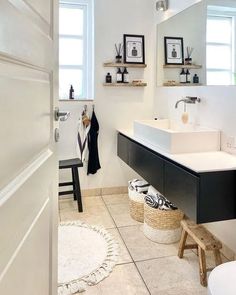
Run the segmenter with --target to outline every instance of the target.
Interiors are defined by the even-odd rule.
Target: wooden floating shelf
[[[130,87],[143,87],[147,86],[147,83],[103,83],[104,86],[108,86],[113,87],[111,86],[117,87],[121,86]]]
[[[183,87],[188,86],[202,86],[202,84],[198,83],[177,83],[173,84],[175,83],[172,84],[167,82],[162,84],[164,85],[162,86],[170,87],[179,86],[177,87],[182,86],[182,87],[185,86]]]
[[[178,68],[183,69],[181,68],[188,69],[201,69],[202,67],[202,65],[197,65],[191,64],[193,65],[163,65],[163,68],[170,68],[168,69]]]
[[[137,68],[145,68],[148,66],[145,64],[140,64],[124,63],[117,63],[111,62],[107,62],[103,64],[105,68],[106,67],[115,67],[117,68],[122,67]]]

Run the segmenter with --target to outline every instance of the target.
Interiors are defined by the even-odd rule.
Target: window
[[[234,17],[229,15],[217,15],[217,12],[213,13],[213,12],[207,17],[207,81],[207,85],[230,85],[234,84],[234,74],[235,70],[234,59],[234,31],[235,33],[234,24]]]
[[[60,99],[68,99],[70,86],[72,84],[75,91],[75,99],[91,99],[93,96],[93,16],[92,9],[93,11],[92,0],[69,0],[67,1],[61,1],[59,11],[59,95]]]

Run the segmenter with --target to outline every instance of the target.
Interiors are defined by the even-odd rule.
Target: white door
[[[54,130],[56,126],[53,116],[57,93],[57,21],[58,6],[57,1],[49,0],[0,0],[0,295],[41,295],[56,294],[57,226],[57,158],[55,153]]]

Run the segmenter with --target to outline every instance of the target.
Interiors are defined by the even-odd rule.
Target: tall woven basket
[[[145,194],[141,193],[138,193],[137,191],[129,189],[128,187],[129,198],[129,202],[130,216],[135,220],[143,223],[144,221],[144,202]]]
[[[176,210],[162,210],[151,207],[145,203],[144,206],[144,233],[146,237],[153,241],[158,243],[169,244],[177,242],[180,240],[181,233],[180,222],[184,216],[183,212],[178,209]]]

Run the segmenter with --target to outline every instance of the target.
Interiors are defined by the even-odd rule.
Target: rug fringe
[[[86,285],[90,286],[95,285],[104,279],[109,276],[117,262],[119,254],[119,245],[108,232],[107,230],[100,226],[93,225],[89,225],[81,221],[69,221],[67,222],[61,222],[59,226],[69,226],[74,225],[81,226],[92,229],[102,235],[106,241],[108,250],[106,259],[100,267],[89,275],[74,281],[67,283],[58,285],[58,295],[69,295],[86,291]]]

